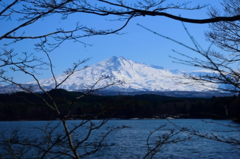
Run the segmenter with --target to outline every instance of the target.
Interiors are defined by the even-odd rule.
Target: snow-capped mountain
[[[123,92],[144,91],[206,91],[207,89],[197,83],[185,78],[183,74],[185,72],[178,70],[169,70],[165,68],[158,66],[148,65],[132,61],[123,57],[115,57],[115,56],[95,64],[84,69],[76,72],[59,87],[65,89],[69,91],[79,91],[91,88],[95,84],[94,88],[100,88],[118,80],[124,81],[124,84],[119,85],[119,84],[106,88],[107,90]],[[50,90],[55,87],[55,82],[53,78],[46,79],[40,80],[40,84],[46,89]],[[31,85],[35,91],[39,91],[37,87],[35,82],[29,82],[24,84],[27,86]],[[65,79],[66,75],[60,75],[56,77],[58,84]],[[213,90],[217,87],[212,84],[208,84]],[[104,80],[103,77],[110,77]]]

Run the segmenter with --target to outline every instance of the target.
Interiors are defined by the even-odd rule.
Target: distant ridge
[[[65,89],[69,91],[81,91],[85,89],[89,88],[102,76],[107,76],[111,77],[110,79],[101,81],[97,84],[95,88],[101,87],[112,81],[117,80],[122,80],[126,83],[122,85],[115,85],[107,88],[105,91],[124,92],[162,92],[181,91],[200,92],[215,91],[218,86],[213,84],[206,84],[210,87],[206,88],[194,82],[189,79],[185,79],[183,73],[185,72],[177,69],[173,70],[170,70],[160,66],[146,65],[147,64],[138,63],[123,57],[118,57],[114,56],[93,65],[83,70],[75,72],[67,81],[62,84],[60,88]],[[50,90],[54,88],[54,81],[51,77],[47,79],[40,80],[41,85],[44,86],[45,89]],[[20,91],[16,86],[2,86],[0,89],[1,92],[14,91]],[[26,86],[32,86],[33,91],[40,91],[34,81],[23,84]],[[65,75],[60,75],[56,77],[58,82],[64,79]],[[194,75],[194,72],[190,73]],[[197,72],[198,74],[201,72]]]

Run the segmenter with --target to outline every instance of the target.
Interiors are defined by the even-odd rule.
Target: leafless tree
[[[73,30],[68,31],[61,29],[48,33],[34,36],[22,34],[18,36],[19,30],[24,29],[34,23],[38,20],[52,14],[57,14],[59,8],[62,13],[66,5],[67,6],[74,2],[68,1],[62,1],[57,4],[53,1],[30,1],[26,0],[20,1],[16,0],[11,2],[9,1],[0,2],[3,9],[0,14],[2,22],[10,18],[16,14],[20,17],[18,20],[22,22],[21,24],[1,35],[0,40],[4,42],[4,48],[2,48],[1,59],[1,68],[0,77],[3,82],[12,84],[17,86],[24,91],[35,95],[44,102],[46,107],[47,107],[57,114],[61,124],[51,127],[47,124],[45,128],[38,128],[43,135],[39,138],[24,138],[19,137],[18,131],[13,131],[11,135],[2,134],[1,146],[2,145],[7,148],[2,157],[19,158],[26,157],[30,154],[26,152],[32,151],[30,155],[35,154],[33,157],[43,158],[50,155],[51,158],[56,158],[60,156],[75,158],[79,158],[86,155],[90,155],[104,147],[104,140],[109,133],[120,128],[109,128],[99,136],[98,140],[90,142],[89,140],[93,132],[105,124],[114,112],[110,107],[106,107],[84,120],[79,121],[79,123],[71,127],[66,123],[77,100],[82,98],[87,95],[96,91],[119,83],[120,85],[121,81],[114,81],[100,88],[96,88],[96,86],[101,80],[108,79],[108,76],[101,77],[82,95],[71,101],[65,101],[68,105],[68,111],[63,113],[59,110],[56,93],[50,94],[41,84],[41,83],[37,77],[39,70],[45,69],[50,70],[52,77],[54,80],[54,86],[53,90],[57,91],[64,82],[73,74],[77,71],[80,71],[79,66],[84,63],[89,59],[82,60],[74,63],[72,68],[67,69],[65,72],[65,77],[62,81],[58,81],[53,70],[54,65],[49,53],[62,44],[65,40],[82,41],[77,40],[85,36],[98,35],[102,35],[110,33],[110,31],[102,32],[93,31],[85,27],[77,25]],[[26,39],[37,39],[35,46],[38,52],[45,54],[47,61],[43,61],[43,59],[39,58],[36,55],[23,52],[24,57],[9,47],[14,47],[14,43],[19,42]],[[43,93],[47,95],[47,98],[37,93],[31,88],[20,83],[15,79],[6,75],[6,67],[10,67],[10,70],[14,72],[21,72],[28,76],[32,77],[35,81],[37,86]],[[101,113],[109,113],[107,118],[97,122],[91,120]],[[86,129],[81,138],[75,138],[73,134],[80,129]],[[79,31],[84,31],[86,35],[75,35],[73,34]],[[58,134],[57,128],[62,127],[63,133]],[[5,43],[7,38],[12,42],[9,43]],[[49,41],[56,41],[51,44]],[[85,69],[86,67],[81,68]]]
[[[92,36],[114,34],[125,28],[132,18],[140,16],[162,16],[185,22],[194,23],[209,23],[223,21],[234,21],[239,20],[240,15],[224,16],[222,17],[218,16],[205,19],[191,19],[178,16],[167,13],[166,11],[172,9],[178,9],[191,10],[200,9],[205,6],[188,7],[188,3],[183,3],[169,4],[164,0],[148,0],[138,1],[131,4],[121,0],[115,2],[104,0],[89,1],[85,0],[0,0],[0,20],[4,25],[13,20],[19,22],[0,35],[0,41],[2,45],[0,49],[0,65],[1,69],[0,74],[1,81],[13,84],[25,91],[34,94],[42,100],[48,108],[52,110],[59,116],[60,122],[65,134],[55,134],[56,130],[58,126],[49,128],[49,124],[44,128],[39,128],[45,136],[46,140],[39,141],[19,140],[17,137],[17,131],[13,131],[12,135],[8,136],[3,135],[3,141],[7,146],[8,150],[13,158],[17,158],[23,156],[30,146],[36,148],[40,159],[52,153],[52,158],[62,156],[74,158],[79,158],[82,156],[89,155],[99,150],[103,147],[102,143],[107,135],[111,132],[120,128],[110,128],[104,134],[95,144],[91,143],[92,149],[85,149],[88,145],[87,141],[93,131],[99,128],[108,121],[109,118],[105,119],[98,123],[94,123],[92,120],[94,116],[77,124],[73,128],[69,128],[66,121],[69,117],[75,101],[94,91],[108,87],[112,85],[121,83],[121,81],[115,81],[109,84],[104,87],[95,89],[94,85],[82,96],[76,98],[67,105],[69,109],[65,116],[59,110],[56,100],[56,96],[50,94],[41,84],[37,77],[38,71],[42,69],[49,69],[55,82],[54,85],[54,90],[58,89],[74,72],[78,71],[78,67],[82,64],[86,62],[86,60],[79,61],[74,63],[73,67],[67,70],[65,78],[61,81],[57,81],[56,77],[53,70],[53,64],[49,55],[52,51],[57,49],[60,45],[69,40],[81,43],[84,45],[88,45],[81,40],[81,38]],[[28,33],[28,27],[33,27],[36,22],[54,15],[60,15],[62,21],[67,20],[70,15],[75,14],[92,14],[98,16],[115,16],[119,20],[125,20],[119,28],[108,28],[104,30],[100,29],[96,29],[80,24],[77,20],[75,26],[69,29],[59,28],[33,35]],[[26,87],[13,78],[6,75],[7,68],[8,66],[12,72],[21,72],[33,78],[36,82],[39,89],[47,95],[48,100],[33,91],[31,87]],[[14,44],[18,43],[25,40],[33,40],[36,51],[42,53],[48,58],[45,62],[34,53],[25,52],[21,53],[15,51]],[[76,130],[83,127],[87,127],[87,132],[82,140],[74,140],[73,135]],[[24,149],[11,145],[13,144],[27,147]],[[56,145],[62,148],[63,152],[55,148]],[[83,148],[83,153],[78,152],[79,148]],[[99,77],[104,79],[110,77]],[[15,148],[19,148],[16,153]],[[105,112],[108,110],[101,110]]]
[[[67,156],[73,158],[79,158],[82,156],[89,155],[100,150],[103,146],[104,140],[109,133],[120,128],[110,128],[100,137],[99,137],[98,141],[86,143],[89,139],[93,131],[99,128],[106,123],[111,116],[117,109],[112,110],[112,107],[106,107],[86,119],[81,121],[77,124],[70,128],[66,121],[70,118],[71,111],[73,108],[76,101],[93,92],[97,90],[103,89],[116,84],[120,84],[122,81],[117,80],[107,84],[107,85],[100,88],[95,87],[99,81],[110,78],[108,76],[104,77],[99,77],[95,84],[88,89],[84,94],[76,98],[71,101],[65,101],[68,106],[68,112],[61,112],[57,103],[57,98],[56,93],[50,94],[41,84],[41,83],[36,76],[36,70],[38,65],[44,65],[48,66],[54,80],[55,81],[53,90],[55,93],[59,87],[75,72],[81,70],[77,69],[79,65],[83,64],[88,59],[74,63],[73,67],[65,71],[66,75],[64,79],[60,81],[57,80],[53,70],[53,65],[48,53],[42,46],[42,50],[48,58],[48,63],[42,63],[41,60],[36,61],[36,60],[24,62],[14,62],[13,56],[9,58],[11,62],[12,69],[17,72],[22,72],[30,76],[35,80],[38,87],[43,93],[47,95],[47,98],[43,97],[42,95],[35,92],[30,88],[32,87],[27,87],[17,82],[11,77],[4,76],[4,71],[0,76],[0,78],[4,81],[15,85],[22,89],[22,90],[35,95],[44,102],[46,107],[47,107],[57,114],[64,132],[63,134],[56,134],[59,125],[51,127],[48,125],[44,128],[39,129],[45,136],[38,139],[34,139],[18,138],[17,133],[19,131],[13,131],[13,134],[7,137],[3,133],[3,139],[1,143],[2,144],[7,147],[8,152],[10,152],[11,157],[15,158],[22,157],[27,157],[24,155],[28,155],[27,151],[30,151],[31,148],[36,149],[37,155],[39,158],[43,158],[49,154],[54,158],[61,156]],[[77,139],[73,137],[75,132],[86,127],[86,132],[81,139]],[[99,114],[105,113],[109,113],[106,118],[98,122],[91,121]],[[79,149],[83,149],[85,150],[79,154]],[[37,65],[36,62],[41,62]],[[87,145],[90,143],[91,145]],[[90,146],[91,148],[87,148]]]
[[[206,73],[198,75],[193,75],[185,74],[185,77],[191,79],[200,84],[207,87],[212,87],[211,89],[219,90],[225,92],[238,93],[239,91],[240,85],[239,81],[240,77],[239,70],[239,55],[236,51],[235,53],[229,52],[218,52],[211,49],[214,42],[209,46],[206,50],[201,47],[195,39],[191,35],[183,23],[184,28],[192,41],[194,48],[187,44],[184,44],[181,42],[166,36],[152,30],[139,24],[138,25],[151,32],[157,35],[172,41],[202,56],[201,58],[194,57],[194,54],[189,55],[184,53],[179,52],[173,49],[173,53],[174,52],[178,54],[183,58],[178,58],[175,56],[169,56],[175,60],[174,62],[182,64],[196,67],[203,68],[210,71],[210,73]],[[209,86],[209,83],[216,84]]]
[[[189,78],[195,81],[204,85],[208,83],[216,84],[214,88],[220,91],[235,93],[239,93],[240,89],[240,78],[239,61],[240,63],[239,54],[239,30],[239,20],[235,21],[223,21],[209,24],[211,31],[206,32],[206,37],[212,43],[206,50],[201,46],[191,34],[183,22],[183,27],[191,40],[193,44],[193,48],[189,44],[185,44],[172,38],[150,29],[146,27],[139,24],[138,25],[143,28],[161,37],[172,41],[192,51],[193,53],[189,54],[179,52],[173,49],[173,53],[174,52],[180,55],[180,59],[175,56],[171,56],[175,62],[186,65],[202,68],[212,72],[199,75],[193,75],[185,74],[186,78]],[[201,132],[198,130],[191,127],[181,127],[171,122],[177,130],[183,130],[191,135],[203,138],[233,145],[239,145],[240,143],[239,138],[234,136],[226,136],[219,134],[217,130],[214,132]],[[222,4],[224,8],[224,16],[228,17],[232,16],[236,16],[240,14],[239,9],[240,0],[224,0]],[[220,16],[220,11],[215,8],[210,8],[209,13],[212,18]],[[229,132],[235,132],[239,133],[239,127],[231,125],[222,125],[229,129]],[[236,111],[239,111],[239,97],[235,102]],[[235,113],[237,114],[236,119],[239,123],[239,113]],[[201,55],[201,57],[195,57],[194,54]],[[213,124],[221,124],[217,122]],[[215,51],[216,49],[221,51]],[[210,124],[207,121],[206,124]]]

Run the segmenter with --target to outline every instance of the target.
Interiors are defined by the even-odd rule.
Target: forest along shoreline
[[[233,120],[239,123],[240,115],[240,97],[235,95],[231,96],[223,97],[199,98],[173,97],[151,94],[144,94],[140,95],[123,95],[109,96],[89,95],[75,102],[69,117],[68,120],[89,119],[101,119],[105,118],[116,119],[224,119]],[[0,121],[19,121],[26,120],[24,121],[41,120],[57,120],[58,116],[54,112],[44,105],[45,103],[33,94],[21,92],[10,94],[0,94]],[[78,96],[82,94],[81,92],[70,92],[61,89],[56,92],[56,101],[61,112],[67,112],[68,108],[66,103],[71,101]],[[104,109],[108,109],[110,107],[113,112],[103,113],[96,114]],[[39,94],[46,99],[45,94]],[[50,94],[54,92],[49,91]]]

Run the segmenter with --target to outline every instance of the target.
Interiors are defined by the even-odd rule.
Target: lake
[[[230,120],[211,120],[207,119],[203,121],[199,119],[182,119],[166,120],[160,119],[152,120],[110,120],[100,129],[92,132],[92,138],[88,141],[98,138],[100,133],[98,132],[105,132],[105,128],[115,126],[124,126],[125,128],[113,132],[106,137],[106,142],[112,146],[104,148],[98,152],[90,156],[84,158],[101,158],[106,159],[110,158],[123,159],[139,159],[144,157],[147,152],[147,138],[150,132],[162,125],[167,124],[166,126],[160,129],[153,134],[153,138],[150,139],[151,143],[151,146],[154,146],[157,138],[155,136],[170,132],[170,130],[175,129],[175,125],[182,127],[186,127],[195,129],[202,133],[215,133],[220,136],[220,135],[233,137],[239,140],[240,138],[240,124],[235,123]],[[188,159],[199,158],[219,159],[223,158],[234,159],[240,158],[240,145],[233,145],[193,136],[192,138],[186,141],[176,143],[164,144],[154,158]],[[12,130],[17,127],[19,128],[19,134],[21,137],[34,138],[39,136],[39,130],[33,127],[43,128],[49,122],[45,121],[16,121],[14,122],[0,122],[0,134],[4,133],[5,136],[10,135]],[[85,130],[81,129],[74,133],[75,137],[80,138],[86,134]],[[70,128],[79,123],[79,120],[72,120],[67,122]],[[182,132],[175,137],[184,138],[190,135],[186,132]],[[52,126],[57,125],[58,121],[51,121],[50,125]],[[55,130],[58,132],[62,132],[63,130],[61,127]],[[230,125],[233,127],[227,127],[223,125]],[[98,120],[93,121],[98,123]],[[3,147],[1,147],[3,151]],[[79,150],[80,154],[81,150]]]

